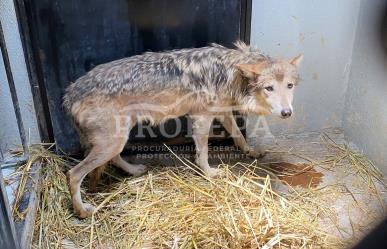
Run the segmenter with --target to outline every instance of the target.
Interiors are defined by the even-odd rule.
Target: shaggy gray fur
[[[258,62],[264,60],[272,60],[242,42],[236,42],[236,49],[230,49],[217,44],[213,44],[207,47],[184,49],[161,52],[149,52],[100,65],[96,67],[70,85],[66,90],[64,98],[64,107],[69,111],[74,103],[88,96],[95,95],[115,96],[123,93],[138,94],[152,94],[152,92],[170,89],[175,89],[191,91],[198,91],[211,89],[215,91],[232,88],[234,82],[240,75],[233,66],[233,64]]]

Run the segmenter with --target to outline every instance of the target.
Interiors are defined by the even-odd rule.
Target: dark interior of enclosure
[[[113,1],[99,0],[68,0],[64,1],[52,0],[36,0],[34,1],[23,1],[26,13],[33,54],[33,59],[28,63],[34,63],[37,70],[37,77],[43,88],[49,112],[55,141],[60,149],[68,153],[74,153],[79,151],[79,145],[77,136],[61,106],[62,98],[65,88],[72,82],[97,65],[103,63],[149,51],[158,51],[190,47],[202,47],[214,42],[230,47],[238,39],[246,40],[249,25],[246,20],[249,15],[248,0],[231,0],[227,1],[207,0],[148,0],[144,1],[128,0],[117,0]],[[173,132],[175,128],[173,122],[166,125],[166,129]],[[179,137],[183,138],[187,128],[183,123],[183,130]],[[167,140],[159,135],[158,142]],[[156,135],[160,132],[155,129]],[[141,141],[150,141],[146,138]],[[133,131],[130,137],[134,137]]]

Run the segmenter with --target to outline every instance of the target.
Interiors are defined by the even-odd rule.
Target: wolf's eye
[[[288,89],[292,89],[294,86],[294,84],[292,83],[288,83],[288,86],[287,84]]]
[[[269,87],[265,87],[265,90],[270,91],[270,92],[274,90],[275,89],[271,86],[267,86]]]

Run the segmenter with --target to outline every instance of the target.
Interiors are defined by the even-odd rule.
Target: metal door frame
[[[19,241],[16,236],[15,228],[8,201],[8,197],[6,191],[2,173],[2,169],[0,166],[0,248],[11,249],[16,248],[16,249],[20,248]],[[25,132],[22,118],[17,94],[12,72],[5,41],[2,24],[0,20],[0,48],[6,74],[11,96],[18,127],[20,139],[21,141],[24,153],[24,156],[28,156],[27,140]]]

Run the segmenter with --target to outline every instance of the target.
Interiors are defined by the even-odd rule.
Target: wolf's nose
[[[289,109],[285,109],[281,111],[281,114],[282,118],[287,118],[291,116],[292,115],[292,111]]]

